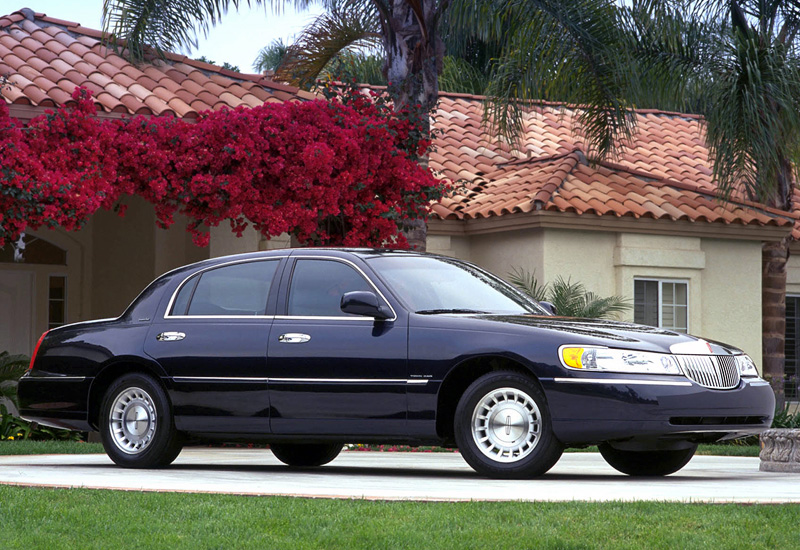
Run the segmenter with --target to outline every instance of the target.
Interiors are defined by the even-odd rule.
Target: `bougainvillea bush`
[[[304,244],[358,246],[408,246],[398,228],[405,219],[425,217],[432,201],[438,200],[448,187],[417,162],[430,145],[410,112],[395,113],[390,104],[376,95],[366,96],[354,87],[327,87],[326,101],[270,103],[254,108],[240,108],[202,113],[195,124],[171,117],[135,117],[118,120],[97,119],[90,92],[78,87],[73,95],[74,103],[32,119],[27,127],[9,117],[6,105],[0,101],[0,246],[15,240],[25,228],[62,227],[68,230],[79,229],[98,208],[112,208],[124,215],[125,196],[139,195],[154,205],[159,226],[170,227],[177,212],[190,219],[188,228],[198,246],[208,244],[208,228],[227,221],[238,235],[249,225],[268,237],[288,232]]]

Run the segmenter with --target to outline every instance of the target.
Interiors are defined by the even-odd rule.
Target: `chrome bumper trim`
[[[691,387],[692,383],[688,381],[664,381],[650,380],[628,379],[594,378],[554,378],[554,382],[563,383],[588,384],[626,385],[643,385],[670,386]]]

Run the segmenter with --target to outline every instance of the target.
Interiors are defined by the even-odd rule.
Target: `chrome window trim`
[[[213,265],[199,270],[192,273],[182,280],[173,293],[166,307],[163,319],[189,319],[198,318],[213,319],[224,318],[270,319],[275,316],[261,315],[246,316],[234,315],[207,315],[202,316],[182,315],[173,315],[169,314],[172,308],[177,295],[188,280],[207,271],[219,268],[237,264],[280,260],[288,257],[288,254],[283,256],[271,256],[267,258],[251,258],[232,261]]]
[[[194,319],[244,319],[267,320],[274,319],[275,316],[271,315],[172,315],[164,318],[175,319],[187,319],[185,320]]]
[[[390,309],[393,315],[391,318],[383,319],[379,321],[390,322],[397,320],[397,314],[391,303],[380,290],[366,273],[357,265],[349,260],[342,258],[327,256],[311,256],[301,255],[299,256],[293,256],[295,263],[295,268],[298,261],[306,259],[336,261],[342,263],[347,264],[356,270],[367,282]],[[348,321],[357,320],[371,320],[375,322],[379,320],[375,317],[359,316],[304,316],[282,315],[276,315],[275,320],[344,320]],[[294,267],[293,268],[286,295],[287,303],[291,289]]]
[[[553,378],[554,382],[561,383],[573,383],[602,384],[613,385],[617,384],[624,385],[643,385],[670,386],[691,387],[693,384],[689,381],[664,381],[652,380],[630,379],[598,378]]]

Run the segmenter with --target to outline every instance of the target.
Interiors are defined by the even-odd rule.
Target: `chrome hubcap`
[[[109,417],[110,432],[115,445],[126,454],[138,454],[144,451],[151,443],[156,430],[157,414],[153,400],[147,392],[139,388],[128,388],[120,393],[115,399],[112,405]]]
[[[472,418],[472,436],[479,450],[486,456],[497,462],[510,463],[521,460],[533,451],[540,439],[542,426],[540,410],[535,402],[526,392],[513,388],[507,387],[493,390],[485,395],[475,407]]]

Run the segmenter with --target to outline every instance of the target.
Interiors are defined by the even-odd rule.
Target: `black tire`
[[[543,392],[532,378],[519,373],[507,371],[495,371],[480,377],[467,388],[457,406],[455,414],[455,438],[461,454],[468,464],[479,473],[492,478],[523,479],[542,475],[552,468],[562,455],[563,445],[554,435],[549,411]]]
[[[277,459],[289,466],[296,467],[314,467],[321,466],[330,462],[336,458],[343,448],[343,444],[339,443],[333,444],[313,444],[291,443],[284,443],[280,444],[270,444],[270,449]]]
[[[182,442],[175,428],[170,402],[160,384],[148,375],[132,373],[123,376],[113,382],[104,395],[99,418],[101,440],[108,456],[119,466],[130,468],[157,468],[167,466],[173,462],[182,449]]]
[[[599,444],[599,451],[608,464],[620,472],[632,476],[642,476],[652,477],[669,475],[681,469],[692,459],[698,446],[694,445],[687,449],[675,450],[633,451],[616,449],[607,443]]]

